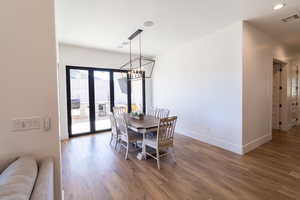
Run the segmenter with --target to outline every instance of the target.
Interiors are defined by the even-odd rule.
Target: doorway
[[[146,112],[145,91],[145,77],[139,80],[128,80],[128,71],[124,70],[100,68],[94,68],[70,66],[66,66],[67,83],[68,127],[69,137],[77,136],[101,132],[110,131],[111,127],[109,116],[114,106],[119,106],[126,107],[127,112],[135,111]]]

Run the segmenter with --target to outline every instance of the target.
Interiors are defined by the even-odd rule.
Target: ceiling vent
[[[281,19],[283,22],[287,23],[292,22],[296,20],[299,20],[300,18],[300,14],[295,14],[293,15],[292,15],[288,17]]]

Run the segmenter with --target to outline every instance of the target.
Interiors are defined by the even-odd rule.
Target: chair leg
[[[128,155],[129,147],[129,142],[127,142],[127,146],[126,150],[125,159],[126,161],[128,159]]]
[[[157,148],[156,151],[157,165],[158,169],[160,169],[160,160],[159,151]]]
[[[112,142],[113,138],[113,134],[111,134],[110,145]]]
[[[117,149],[118,141],[120,139],[116,138],[115,149],[116,150]]]
[[[120,146],[119,144],[118,152],[122,152],[121,151],[123,144],[122,142],[124,141],[120,140],[119,139]]]
[[[117,136],[115,144],[115,151],[117,147],[117,145],[119,142],[119,138]]]
[[[174,147],[171,148],[172,154],[171,152],[174,163],[176,163],[175,151]]]

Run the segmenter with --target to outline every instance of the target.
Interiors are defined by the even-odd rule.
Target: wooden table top
[[[128,121],[128,125],[131,127],[138,129],[149,129],[158,127],[159,119],[149,115],[145,115],[143,119],[139,120],[132,118],[128,113],[127,117]]]

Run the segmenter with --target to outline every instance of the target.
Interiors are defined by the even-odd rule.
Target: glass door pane
[[[94,71],[94,81],[95,101],[95,127],[96,131],[106,130],[111,128],[110,120],[109,115],[111,110],[110,109],[111,104],[110,99],[111,99],[110,90],[110,72],[104,71]]]
[[[133,112],[143,112],[143,80],[141,79],[131,80],[131,108]]]
[[[70,69],[70,92],[71,100],[70,98],[71,104],[71,119],[72,117],[71,131],[72,135],[80,134],[90,132],[91,130],[90,124],[89,91],[89,74],[88,70],[80,70]]]
[[[127,108],[127,112],[128,110],[128,93],[127,73],[121,72],[115,72],[113,73],[114,81],[114,106],[122,106]]]

